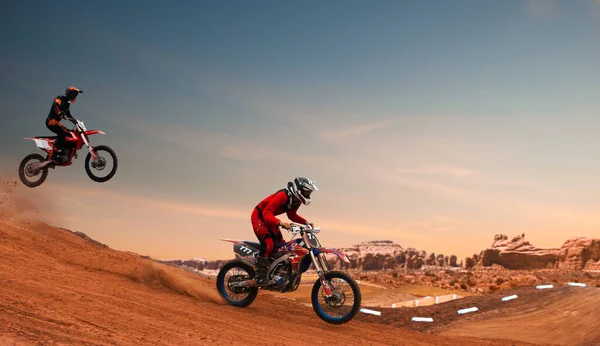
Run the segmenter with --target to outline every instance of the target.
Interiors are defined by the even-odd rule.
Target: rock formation
[[[569,269],[574,270],[583,269],[600,270],[600,239],[591,239],[582,237],[568,239],[558,251],[559,269]]]
[[[424,265],[431,266],[447,267],[452,266],[457,267],[456,256],[446,256],[442,254],[429,253],[412,248],[403,249],[400,245],[396,244],[389,240],[381,240],[377,241],[366,241],[352,247],[338,249],[349,257],[351,264],[348,265],[332,257],[330,264],[337,268],[356,268],[366,270],[375,270],[400,268],[409,269],[421,269]]]
[[[489,267],[495,264],[511,270],[536,269],[556,268],[576,270],[600,268],[600,239],[590,239],[582,237],[574,238],[568,240],[563,244],[561,248],[540,248],[532,245],[524,238],[524,234],[518,235],[509,240],[507,235],[503,234],[496,234],[490,248],[484,250],[478,255],[466,259],[466,268],[471,268],[475,266]]]

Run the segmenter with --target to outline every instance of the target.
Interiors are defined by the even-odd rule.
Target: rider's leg
[[[51,119],[46,122],[46,127],[51,131],[57,135],[57,138],[54,145],[58,151],[53,153],[53,157],[51,159],[58,161],[59,156],[68,156],[69,152],[69,148],[67,148],[67,144],[65,140],[66,136],[69,136],[69,132],[67,128],[63,126],[60,122]]]
[[[254,210],[251,217],[251,220],[254,232],[261,245],[256,261],[256,283],[259,285],[263,285],[268,284],[267,273],[269,263],[268,258],[272,251],[274,242],[268,229],[259,219],[257,211]]]
[[[269,282],[268,277],[267,279],[269,261],[269,257],[272,252],[274,247],[274,243],[272,238],[270,234],[267,234],[260,238],[259,238],[261,246],[258,255],[256,259],[256,281],[258,285],[268,284]]]

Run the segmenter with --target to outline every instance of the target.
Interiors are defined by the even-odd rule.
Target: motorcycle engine
[[[280,292],[284,292],[288,290],[294,282],[292,274],[292,268],[290,262],[285,262],[279,264],[273,271],[273,278],[277,283],[278,289],[279,287]]]

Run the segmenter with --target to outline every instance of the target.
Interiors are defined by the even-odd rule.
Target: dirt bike
[[[95,182],[105,182],[111,179],[116,173],[118,162],[115,152],[109,147],[105,145],[93,146],[90,141],[89,136],[97,134],[107,134],[100,130],[87,130],[83,122],[74,118],[66,118],[74,124],[74,128],[70,132],[70,134],[65,137],[66,147],[71,149],[68,155],[60,160],[51,160],[54,153],[59,151],[54,144],[58,136],[43,136],[29,137],[25,139],[34,141],[38,148],[47,153],[46,158],[37,153],[28,154],[22,161],[19,166],[19,176],[23,184],[29,187],[38,187],[47,179],[49,167],[53,169],[57,166],[68,166],[72,164],[72,160],[78,157],[77,151],[81,149],[84,144],[88,147],[89,152],[85,160],[85,169],[88,176]],[[97,153],[101,151],[106,151],[113,161],[113,166],[107,175],[103,177],[95,175],[90,168],[100,171],[106,169],[106,159]],[[37,181],[28,180],[28,177],[34,177],[40,175]]]
[[[351,263],[346,255],[334,249],[322,247],[316,236],[320,231],[319,227],[314,228],[291,224],[290,231],[294,236],[282,246],[276,247],[269,259],[267,274],[270,283],[265,286],[257,286],[255,279],[255,261],[259,253],[260,243],[242,240],[224,239],[220,240],[234,243],[233,248],[236,259],[230,260],[222,266],[218,274],[216,282],[218,293],[230,304],[237,307],[247,307],[254,301],[258,293],[259,288],[282,293],[296,291],[300,284],[302,274],[313,265],[319,277],[313,285],[311,293],[311,301],[313,309],[318,316],[327,323],[339,325],[350,321],[360,309],[362,296],[358,283],[343,271],[331,271],[324,254],[334,254],[346,263]],[[241,274],[234,274],[226,279],[226,274],[235,270],[242,270]],[[325,311],[338,312],[340,317],[331,314]],[[343,287],[350,288],[344,292]],[[233,297],[239,295],[239,300]],[[293,239],[298,234],[299,238]]]

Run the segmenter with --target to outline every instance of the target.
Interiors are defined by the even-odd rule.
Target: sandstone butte
[[[491,247],[466,259],[466,268],[471,268],[477,266],[488,267],[494,265],[499,265],[507,269],[516,270],[549,269],[582,270],[600,270],[600,239],[592,239],[584,237],[576,237],[568,239],[560,248],[538,248],[525,239],[524,233],[509,240],[505,234],[497,234]]]

